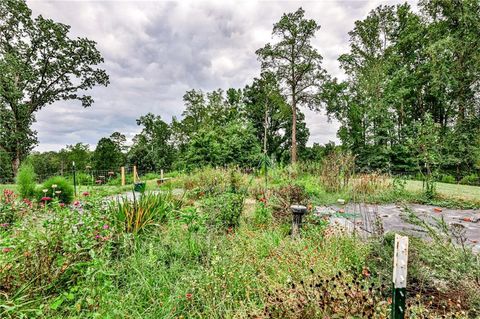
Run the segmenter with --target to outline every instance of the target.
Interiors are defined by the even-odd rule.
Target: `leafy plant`
[[[480,176],[476,174],[473,173],[463,177],[460,182],[461,184],[472,185],[480,185]]]
[[[39,202],[49,202],[57,198],[61,202],[66,204],[70,203],[73,199],[74,195],[74,189],[71,183],[65,178],[60,176],[56,176],[48,179],[43,184],[40,189],[37,189],[37,198]],[[45,198],[50,198],[46,201]]]
[[[243,210],[244,203],[244,199],[243,195],[231,193],[224,193],[217,196],[205,199],[202,203],[202,210],[208,217],[208,225],[219,228],[233,228],[238,226],[240,222],[240,217]]]
[[[271,207],[267,206],[266,199],[262,198],[256,205],[254,212],[254,220],[257,225],[263,225],[267,224],[271,221],[272,217],[272,211]]]
[[[5,189],[0,196],[0,223],[2,226],[0,230],[6,228],[16,220],[18,212],[18,205],[16,202],[16,197],[15,193],[11,190]]]
[[[138,233],[154,223],[158,223],[165,222],[170,214],[176,209],[171,193],[143,193],[138,200],[135,197],[132,201],[126,197],[117,200],[110,203],[109,208],[109,214],[114,216],[118,226],[126,232],[129,233]]]
[[[35,196],[36,180],[36,176],[33,165],[25,161],[20,167],[16,178],[17,188],[18,192],[22,198],[31,198]]]

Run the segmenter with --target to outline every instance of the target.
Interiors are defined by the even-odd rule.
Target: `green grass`
[[[296,309],[310,311],[309,306],[318,307],[319,290],[305,298],[308,288],[304,283],[328,279],[342,273],[336,280],[351,283],[353,277],[360,279],[363,291],[373,283],[383,293],[376,317],[387,317],[389,308],[387,300],[390,291],[393,253],[393,235],[365,240],[336,231],[325,222],[309,214],[306,218],[300,239],[292,240],[290,236],[290,218],[287,223],[280,219],[257,223],[250,211],[259,202],[250,196],[240,219],[240,225],[233,229],[213,229],[205,221],[215,213],[200,204],[206,197],[184,197],[184,208],[176,207],[162,218],[137,234],[125,233],[123,223],[114,222],[112,211],[105,211],[100,197],[131,190],[132,184],[124,187],[114,186],[79,187],[78,192],[89,191],[93,196],[86,199],[82,216],[84,233],[77,231],[78,217],[61,219],[59,215],[43,209],[37,211],[39,218],[23,213],[16,232],[0,232],[0,245],[13,247],[8,256],[16,261],[17,276],[7,278],[22,283],[23,258],[53,267],[47,274],[62,273],[64,277],[59,278],[54,285],[48,282],[40,295],[26,282],[0,296],[0,303],[8,296],[8,307],[4,309],[7,319],[39,312],[39,318],[206,318],[321,318],[332,315],[334,306],[324,310],[316,309],[317,315],[303,313]],[[411,301],[417,300],[421,311],[436,311],[450,299],[461,300],[463,309],[480,309],[476,283],[480,275],[479,260],[473,255],[458,249],[449,242],[426,242],[411,238],[410,249],[408,294]],[[225,174],[219,191],[210,193],[210,200],[220,199],[230,181],[225,171],[210,171],[196,176],[176,176],[175,180],[158,187],[155,179],[147,181],[147,190],[177,188],[188,182],[194,190],[198,188],[203,192],[218,175]],[[352,200],[350,192],[328,194],[315,176],[303,175],[296,180],[306,191],[314,204],[335,203],[338,198]],[[364,199],[375,201],[420,200],[421,185],[406,183],[407,191],[398,192],[390,188]],[[60,228],[52,228],[53,236],[37,237],[44,229],[36,226],[37,221],[46,217],[58,218]],[[64,273],[65,250],[57,247],[59,243],[68,245],[68,256],[82,257],[78,263],[73,262]],[[288,175],[278,172],[269,185],[273,187],[280,187],[289,183]],[[288,308],[287,314],[269,316],[263,311],[276,308],[279,304]],[[365,302],[356,293],[341,301],[332,301],[348,305]],[[105,232],[112,235],[105,241],[94,241],[94,234]],[[98,250],[92,248],[88,255],[77,247],[93,244]],[[424,312],[423,318],[441,318],[438,312]],[[45,259],[55,261],[47,264],[29,250],[42,253]],[[260,176],[252,182],[254,187],[262,186],[263,181]],[[44,241],[51,238],[52,250],[45,249]],[[353,318],[341,312],[336,312],[337,318]],[[439,293],[435,288],[440,281],[445,292]],[[4,266],[12,262],[0,259],[0,270]],[[249,185],[251,178],[245,175],[242,182]],[[324,291],[339,290],[331,284]],[[435,295],[435,305],[429,304],[431,295]],[[30,265],[33,275],[37,276],[37,268]],[[300,304],[308,298],[311,306]],[[345,291],[340,289],[340,295],[345,296]],[[65,210],[66,216],[73,212]],[[472,312],[472,318],[479,314]]]
[[[442,183],[438,182],[440,183],[436,183],[436,189],[439,194],[445,197],[451,197],[460,199],[476,201],[480,200],[480,187],[478,186],[463,185],[457,184]],[[422,181],[407,180],[406,189],[413,192],[422,192]]]

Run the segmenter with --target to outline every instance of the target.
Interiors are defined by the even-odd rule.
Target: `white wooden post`
[[[408,237],[396,234],[395,237],[394,258],[393,273],[393,291],[392,300],[391,319],[403,319],[405,315],[406,307],[405,308],[406,300],[406,286],[407,276],[408,254],[408,247],[409,241]]]
[[[161,177],[160,178],[163,183],[164,176],[164,172],[162,168],[161,170]]]

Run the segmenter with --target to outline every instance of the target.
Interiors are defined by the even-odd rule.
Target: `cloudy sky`
[[[255,50],[270,42],[272,26],[284,12],[293,12],[301,5],[306,11],[307,17],[315,19],[321,26],[314,43],[324,58],[324,66],[331,75],[343,78],[337,59],[340,54],[348,51],[348,33],[353,27],[354,21],[366,17],[369,11],[381,4],[395,4],[403,1],[394,0],[388,1],[373,0],[365,1],[232,1],[225,0],[211,1],[92,1],[26,0],[35,15],[40,14],[71,26],[71,36],[82,36],[95,40],[105,59],[104,66],[110,76],[111,84],[107,87],[95,88],[92,92],[96,104],[85,110],[76,102],[59,102],[40,111],[34,128],[38,131],[39,145],[36,150],[56,150],[68,144],[84,142],[94,146],[101,137],[108,136],[115,131],[119,131],[131,138],[140,130],[134,120],[149,111],[160,115],[169,122],[172,116],[179,116],[183,110],[182,95],[191,88],[207,91],[218,88],[243,87],[259,74],[259,64],[256,59]],[[325,114],[306,111],[306,119],[311,135],[309,143],[336,141],[337,123],[327,121]]]

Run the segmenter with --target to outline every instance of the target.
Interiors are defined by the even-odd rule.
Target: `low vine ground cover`
[[[2,193],[0,200],[0,318],[389,318],[393,247],[393,235],[386,234],[366,240],[340,232],[326,221],[311,214],[307,216],[300,240],[291,240],[288,207],[292,202],[302,201],[309,207],[333,202],[338,199],[370,201],[425,201],[421,194],[408,192],[402,183],[379,183],[376,178],[364,178],[361,189],[344,188],[332,193],[326,192],[317,175],[287,168],[271,170],[266,189],[263,177],[224,169],[205,169],[178,176],[161,187],[158,194],[151,193],[141,200],[130,203],[112,201],[92,188],[68,205],[54,200],[46,204],[22,199],[10,192]],[[480,263],[477,255],[458,248],[447,239],[439,237],[429,242],[411,237],[408,286],[408,318],[478,318],[480,314]],[[461,201],[461,205],[476,206],[475,201]],[[174,196],[173,188],[180,188],[185,191]],[[459,201],[450,201],[449,205],[457,205]]]

